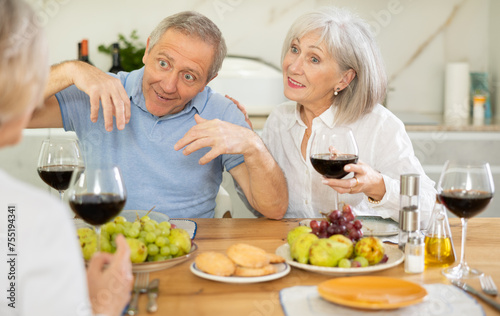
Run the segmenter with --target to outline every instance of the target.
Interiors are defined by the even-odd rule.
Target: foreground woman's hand
[[[324,178],[322,182],[341,194],[349,193],[350,194],[363,193],[367,196],[375,200],[381,200],[384,196],[386,191],[385,188],[385,184],[382,175],[366,164],[362,162],[358,162],[357,164],[349,164],[344,167],[345,172],[354,172],[354,177],[347,179],[334,179]]]
[[[110,316],[117,315],[121,315],[125,306],[129,302],[133,283],[132,266],[130,259],[130,250],[126,241],[123,235],[118,235],[116,238],[117,249],[114,255],[107,253],[99,252],[94,255],[89,264],[87,271],[87,276],[89,295],[94,314],[104,314]],[[108,265],[106,268],[103,266]]]

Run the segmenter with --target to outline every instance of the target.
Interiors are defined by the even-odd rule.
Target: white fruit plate
[[[399,265],[404,259],[404,253],[396,246],[384,244],[383,245],[385,253],[388,257],[388,262],[366,267],[349,268],[327,267],[316,266],[309,264],[303,264],[293,260],[290,254],[290,247],[288,244],[284,244],[276,249],[276,253],[284,258],[288,264],[294,267],[309,271],[326,275],[338,276],[345,275],[365,274],[377,271],[388,269]]]

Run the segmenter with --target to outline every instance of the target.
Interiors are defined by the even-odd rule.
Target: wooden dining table
[[[159,278],[160,282],[157,315],[230,315],[261,316],[284,315],[279,298],[280,290],[297,285],[316,285],[333,277],[292,267],[291,272],[283,278],[260,283],[240,284],[225,283],[204,279],[193,274],[189,269],[196,255],[205,251],[216,251],[223,252],[231,245],[237,243],[248,243],[274,253],[278,247],[285,244],[288,231],[298,225],[301,219],[290,219],[274,220],[264,219],[212,218],[210,219],[193,219],[197,224],[197,231],[194,241],[198,246],[198,250],[186,261],[171,268],[150,273],[150,279]],[[496,283],[500,286],[500,218],[471,218],[468,225],[466,248],[466,260],[471,266],[491,275]],[[388,269],[372,273],[369,275],[399,278],[421,284],[431,284],[435,283],[452,284],[441,273],[441,268],[426,268],[422,274],[408,274],[404,272],[404,263]],[[460,259],[461,233],[461,219],[449,218],[457,259]],[[139,301],[139,315],[151,315],[146,312],[147,299],[146,295],[142,295]],[[476,297],[487,315],[499,315],[496,311]],[[479,279],[469,279],[467,283],[480,290]],[[499,303],[500,298],[492,297]]]

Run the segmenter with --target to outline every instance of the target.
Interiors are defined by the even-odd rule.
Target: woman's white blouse
[[[355,138],[359,149],[359,160],[367,164],[382,174],[387,192],[379,204],[370,203],[367,196],[363,193],[353,194],[339,194],[340,200],[354,206],[357,215],[377,215],[399,221],[399,210],[400,174],[415,173],[420,174],[420,200],[421,222],[425,223],[429,216],[436,198],[436,192],[433,181],[425,174],[420,163],[414,154],[412,144],[405,130],[404,125],[395,115],[381,105],[376,105],[372,112],[353,123],[346,125],[352,129]],[[294,102],[290,101],[277,106],[266,121],[262,136],[263,140],[279,165],[282,169],[287,179],[289,192],[289,206],[285,217],[313,218],[321,216],[320,212],[328,212],[334,208],[334,194],[333,189],[321,183],[322,177],[312,166],[309,159],[304,160],[300,149],[306,126],[300,117],[298,105]],[[335,108],[331,108],[312,121],[312,133],[334,127]],[[311,137],[308,142],[306,157],[310,157]],[[351,172],[347,177],[353,177]]]

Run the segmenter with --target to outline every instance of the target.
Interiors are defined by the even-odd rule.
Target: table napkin
[[[329,315],[356,316],[370,315],[399,316],[447,316],[452,315],[456,316],[485,315],[484,311],[481,305],[473,298],[463,291],[451,285],[439,284],[428,284],[422,286],[427,290],[428,295],[423,302],[410,306],[393,310],[382,310],[378,311],[357,309],[346,307],[332,303],[321,298],[317,290],[317,286],[296,286],[282,289],[280,292],[280,300],[285,316],[324,316]]]

